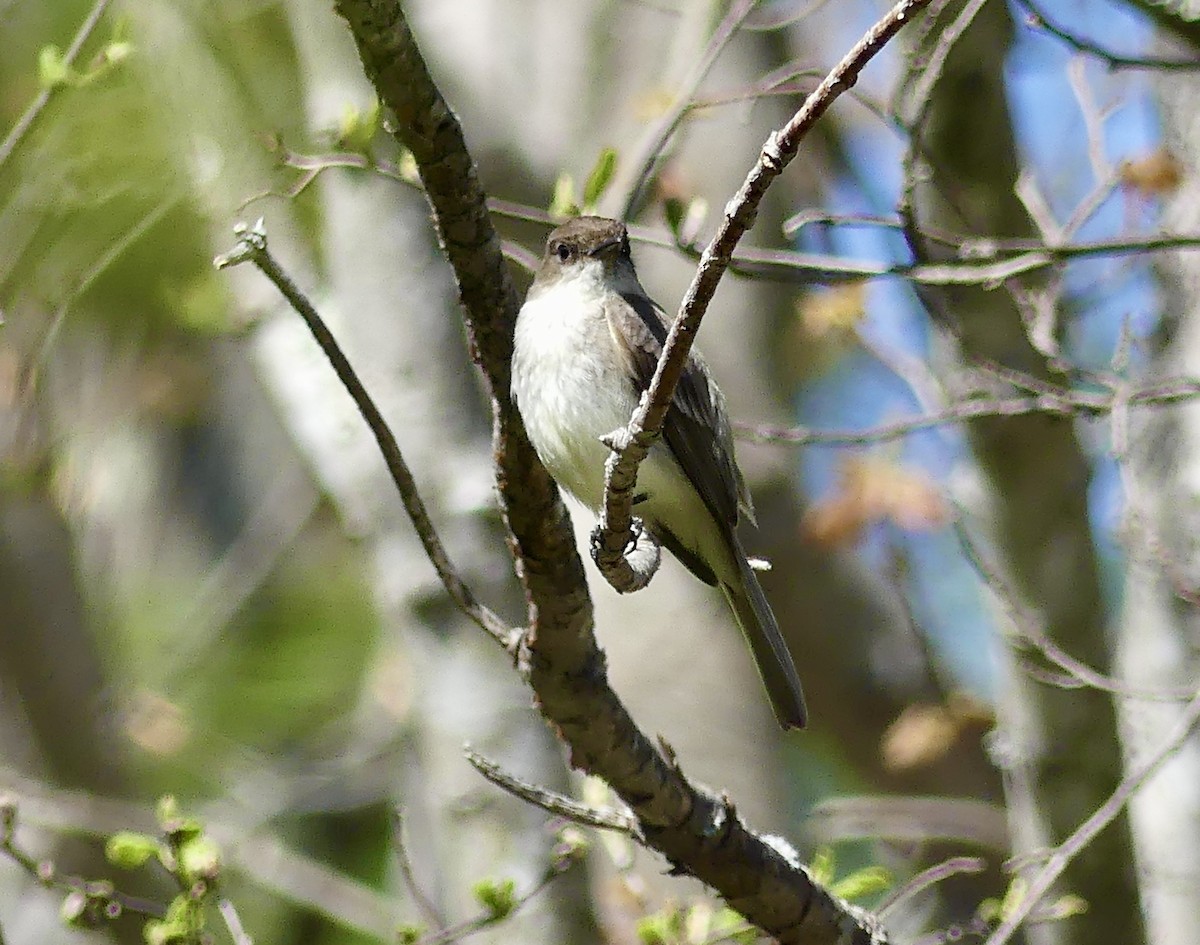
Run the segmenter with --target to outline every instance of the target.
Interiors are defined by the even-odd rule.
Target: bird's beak
[[[622,240],[618,237],[612,237],[596,246],[588,252],[588,255],[594,257],[602,257],[609,254],[613,250],[621,246]]]

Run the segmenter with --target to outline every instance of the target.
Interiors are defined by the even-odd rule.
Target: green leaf
[[[143,936],[148,945],[178,945],[195,942],[203,931],[205,926],[202,904],[190,898],[188,894],[182,893],[172,900],[163,919],[150,919],[143,927]]]
[[[1088,901],[1076,894],[1065,894],[1057,899],[1045,910],[1039,911],[1038,918],[1042,921],[1060,921],[1083,913],[1088,910]]]
[[[663,205],[664,214],[669,230],[678,242],[680,238],[680,230],[685,216],[686,206],[680,198],[671,196],[665,199]]]
[[[981,901],[977,907],[975,913],[976,918],[983,923],[989,925],[1000,920],[1001,912],[1001,903],[999,899],[992,897]]]
[[[833,848],[824,845],[816,851],[812,860],[808,865],[808,869],[814,881],[821,885],[827,886],[833,883],[835,876],[835,864]]]
[[[559,175],[556,181],[551,201],[548,209],[550,214],[557,219],[563,219],[578,216],[580,212],[578,205],[575,201],[575,187],[573,178],[565,172]]]
[[[131,57],[136,47],[131,43],[127,41],[113,41],[104,47],[103,54],[104,60],[107,65],[118,65]]]
[[[585,183],[583,194],[583,201],[584,211],[593,212],[598,202],[610,185],[614,176],[617,164],[617,153],[615,149],[609,147],[602,150]]]
[[[156,818],[162,831],[173,843],[181,843],[202,833],[202,827],[196,819],[183,816],[173,795],[163,795],[156,804]]]
[[[835,883],[832,887],[834,894],[848,900],[859,899],[885,890],[891,885],[892,879],[888,871],[882,867],[874,866],[869,866],[851,873]]]
[[[727,907],[719,909],[713,919],[711,939],[716,940],[726,940],[734,942],[738,945],[751,945],[758,940],[759,934],[757,929],[748,923],[746,919],[739,913]]]
[[[110,863],[124,869],[137,869],[159,852],[160,842],[156,837],[134,832],[122,831],[111,836],[107,841],[105,847],[105,856]]]
[[[644,945],[671,945],[678,940],[678,913],[671,911],[663,911],[643,917],[638,921],[636,931],[639,941]]]
[[[176,820],[181,816],[176,798],[172,795],[167,794],[160,797],[157,802],[155,810],[156,820],[160,826],[164,828],[168,822],[172,822]]]
[[[1012,879],[1000,905],[1000,915],[1002,919],[1006,919],[1013,915],[1022,904],[1028,892],[1028,883],[1023,877],[1017,876]]]
[[[344,107],[342,116],[336,136],[339,146],[349,151],[364,154],[368,152],[379,131],[381,120],[381,108],[379,100],[375,99],[365,111],[361,111],[355,106],[348,104]]]
[[[501,920],[512,912],[516,904],[515,883],[512,879],[498,880],[485,879],[478,882],[473,886],[472,891],[475,897],[487,911],[489,920],[493,922]]]
[[[411,184],[417,184],[420,180],[419,169],[414,155],[408,149],[403,149],[397,161],[397,168],[401,179]]]

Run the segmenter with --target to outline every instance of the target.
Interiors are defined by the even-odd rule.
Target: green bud
[[[85,893],[80,890],[72,890],[64,899],[60,907],[60,917],[67,924],[72,926],[81,924],[86,920],[89,901]]]
[[[221,860],[219,846],[210,838],[204,834],[184,840],[180,845],[177,854],[180,871],[188,881],[200,880],[212,881],[220,874]]]
[[[686,207],[682,199],[674,196],[668,196],[663,203],[663,209],[668,228],[678,242],[680,236],[680,231],[685,217]]]
[[[70,68],[61,50],[56,45],[46,45],[39,50],[38,61],[38,72],[39,82],[44,89],[51,90],[69,84],[72,77]]]
[[[552,850],[551,857],[552,863],[556,870],[565,870],[574,863],[584,858],[590,850],[591,844],[587,837],[579,828],[572,826],[567,826],[558,831],[556,842]]]
[[[824,846],[817,849],[812,860],[808,865],[808,870],[814,881],[818,884],[828,886],[834,881],[835,869],[834,853],[831,847]]]
[[[199,822],[193,818],[184,817],[176,800],[173,795],[165,795],[159,799],[156,808],[156,818],[161,830],[173,843],[180,843],[201,833],[202,828]]]
[[[499,921],[511,913],[516,904],[515,883],[512,879],[494,880],[480,880],[473,886],[472,891],[475,897],[488,912],[489,921]]]
[[[138,869],[149,859],[157,854],[161,845],[157,838],[141,833],[122,831],[111,836],[105,844],[105,856],[109,863],[124,869]]]
[[[639,941],[644,945],[671,945],[678,940],[679,931],[679,914],[673,911],[662,911],[645,916],[638,921],[636,931]]]
[[[548,212],[556,219],[565,219],[579,215],[579,208],[575,201],[575,187],[573,179],[570,175],[564,172],[557,178]]]

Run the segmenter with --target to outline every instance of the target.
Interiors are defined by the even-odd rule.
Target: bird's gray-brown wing
[[[663,437],[688,478],[718,522],[732,529],[737,523],[739,508],[753,515],[748,496],[734,457],[732,436],[722,394],[713,381],[702,359],[693,350],[676,389],[671,407],[664,421]],[[643,294],[621,295],[622,303],[614,303],[606,306],[606,316],[618,348],[626,356],[635,388],[639,396],[648,388],[668,333],[667,319],[661,308]]]

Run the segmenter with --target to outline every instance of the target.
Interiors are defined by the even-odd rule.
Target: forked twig
[[[732,200],[727,205],[715,236],[702,254],[694,278],[683,299],[663,349],[652,382],[626,428],[612,433],[610,446],[614,449],[606,464],[604,504],[598,530],[603,547],[596,561],[605,575],[628,567],[627,550],[634,543],[632,501],[638,468],[659,436],[702,318],[742,236],[754,223],[759,205],[768,187],[796,155],[801,142],[837,97],[854,85],[860,72],[915,14],[923,10],[932,0],[901,0],[856,43],[806,100],[789,122],[767,138],[755,165]]]
[[[488,608],[477,601],[473,593],[460,577],[438,535],[393,433],[327,326],[315,308],[268,251],[265,228],[261,219],[252,227],[241,225],[234,228],[239,240],[234,249],[217,257],[213,263],[220,269],[246,262],[252,263],[275,285],[305,322],[372,432],[403,503],[427,555],[450,596],[464,613],[510,652],[515,652],[521,632],[512,628]]]

